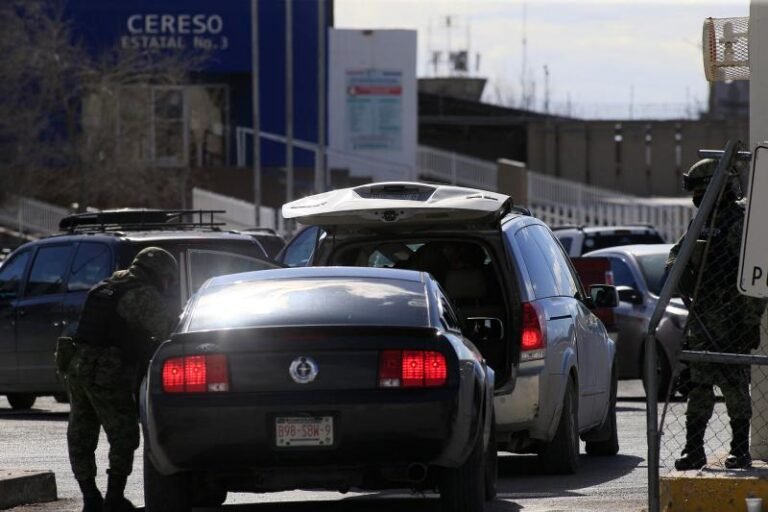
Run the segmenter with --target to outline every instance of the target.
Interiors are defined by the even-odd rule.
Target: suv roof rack
[[[151,229],[160,230],[179,230],[201,228],[217,230],[226,223],[214,221],[214,214],[225,213],[225,210],[177,210],[127,208],[84,213],[70,215],[62,218],[59,223],[60,230],[72,233],[78,232],[113,231],[139,231]]]

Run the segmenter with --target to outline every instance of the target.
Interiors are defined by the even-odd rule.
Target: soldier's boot
[[[104,501],[103,512],[127,512],[137,510],[134,506],[124,495],[127,479],[127,475],[122,475],[109,473],[107,492]]]
[[[751,467],[752,461],[749,451],[749,431],[750,425],[748,420],[732,420],[730,423],[733,437],[731,443],[730,455],[726,459],[724,463],[725,467],[729,469],[742,469]]]
[[[681,454],[681,457],[675,460],[675,469],[682,471],[700,469],[705,466],[707,462],[703,444],[707,421],[703,421],[700,419],[693,419],[686,417],[686,444]]]
[[[102,512],[103,508],[103,498],[97,486],[94,478],[83,480],[77,480],[83,496],[83,507],[82,512]]]

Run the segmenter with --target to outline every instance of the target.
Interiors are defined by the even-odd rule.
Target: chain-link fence
[[[677,471],[734,471],[750,467],[750,429],[753,438],[768,439],[768,410],[753,407],[753,403],[768,403],[768,373],[763,371],[768,358],[760,346],[761,335],[768,334],[763,317],[767,301],[740,294],[738,287],[738,271],[745,212],[745,205],[739,185],[739,170],[749,153],[739,152],[740,143],[729,143],[720,158],[696,165],[687,173],[685,186],[700,204],[699,209],[683,239],[672,249],[668,263],[670,271],[651,324],[652,333],[669,301],[682,301],[688,311],[687,323],[680,328],[679,345],[671,348],[678,355],[670,360],[674,376],[666,393],[667,401],[657,409],[656,396],[649,392],[649,474],[650,510],[658,510],[658,477]],[[650,372],[649,379],[658,381],[655,372]],[[652,431],[655,424],[663,435]]]

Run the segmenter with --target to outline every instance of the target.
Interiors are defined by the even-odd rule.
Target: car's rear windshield
[[[429,325],[425,288],[422,282],[371,278],[303,278],[299,279],[282,279],[242,282],[202,290],[191,312],[186,331],[273,326],[339,325],[420,327]]]
[[[618,233],[616,234],[603,234],[587,236],[584,241],[583,253],[604,248],[638,244],[650,244],[665,243],[660,235],[656,233],[628,233],[624,234]]]
[[[656,295],[660,295],[665,277],[665,269],[667,257],[665,252],[660,254],[650,254],[637,256],[638,263],[646,281],[649,291]]]

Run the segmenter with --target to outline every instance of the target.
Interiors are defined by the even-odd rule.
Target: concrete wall
[[[528,166],[531,170],[587,184],[616,190],[625,193],[643,196],[675,196],[683,194],[680,175],[699,159],[697,151],[701,149],[722,149],[729,139],[748,140],[748,119],[730,119],[725,120],[675,121],[557,121],[553,120],[531,121],[528,126]]]

